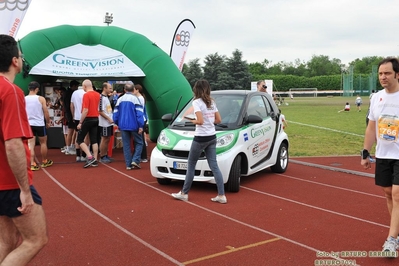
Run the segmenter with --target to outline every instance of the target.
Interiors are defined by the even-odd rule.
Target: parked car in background
[[[240,187],[240,177],[248,176],[270,167],[273,172],[280,173],[285,172],[288,166],[289,154],[288,155],[289,143],[288,137],[283,128],[283,123],[277,106],[269,94],[262,92],[243,90],[224,90],[211,92],[211,96],[215,101],[223,122],[216,125],[217,144],[216,149],[218,165],[223,175],[226,190],[232,192],[238,192]],[[195,126],[187,117],[194,115],[191,100],[174,118],[172,113],[164,115],[161,120],[170,122],[168,127],[162,130],[158,138],[156,147],[152,150],[150,162],[151,173],[157,180],[159,184],[167,184],[174,180],[184,180],[187,168],[187,160],[194,134]],[[214,178],[203,152],[196,166],[194,181],[215,183]]]

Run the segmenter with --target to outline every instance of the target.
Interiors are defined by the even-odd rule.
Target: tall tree
[[[354,67],[354,74],[367,74],[372,73],[372,69],[373,65],[377,66],[382,59],[383,61],[383,57],[379,56],[371,56],[367,57],[364,57],[361,59],[358,58],[353,61],[349,63],[349,65]]]
[[[250,85],[252,76],[251,76],[247,62],[242,60],[242,52],[237,49],[233,52],[233,53],[231,58],[228,58],[226,62],[227,70],[228,74],[231,78],[232,79],[229,85],[230,85],[230,89],[236,89],[234,90],[245,89],[250,89]]]
[[[203,68],[204,75],[204,79],[208,80],[213,91],[214,90],[222,90],[226,87],[225,85],[227,84],[219,84],[219,77],[222,73],[226,73],[226,56],[222,56],[217,53],[213,54],[211,54],[207,56],[206,56],[204,61],[205,65]]]
[[[319,76],[332,75],[341,73],[342,64],[340,59],[335,59],[329,60],[329,56],[323,55],[313,55],[311,60],[307,62],[307,67],[309,71],[309,75],[310,77]]]
[[[194,86],[195,82],[203,77],[203,73],[202,68],[199,62],[200,59],[199,58],[195,58],[195,59],[189,61],[188,64],[185,64],[184,63],[182,72],[185,77],[192,87]]]

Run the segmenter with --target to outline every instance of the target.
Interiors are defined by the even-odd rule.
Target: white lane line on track
[[[99,216],[109,223],[111,224],[121,231],[142,244],[143,245],[171,262],[176,264],[177,265],[181,265],[183,266],[183,264],[165,253],[150,244],[129,231],[115,222],[111,219],[94,208],[81,199],[69,190],[64,186],[54,177],[45,169],[42,168],[42,169],[50,179],[54,182],[62,189],[66,192],[76,200],[91,211]]]
[[[346,134],[347,135],[351,135],[364,138],[364,135],[356,134],[355,133],[347,132],[339,130],[328,128],[314,125],[308,124],[297,122],[291,121],[287,121],[287,122],[304,126],[312,127],[314,128],[326,130],[335,132],[340,133]]]
[[[307,245],[285,237],[277,234],[252,225],[241,221],[231,217],[212,210],[202,206],[189,201],[184,201],[183,203],[189,204],[205,211],[221,217],[231,221],[252,229],[263,233],[268,234],[286,241],[312,251],[316,253],[321,251],[317,249]],[[107,164],[103,164],[103,165],[124,176],[130,179],[148,187],[155,190],[165,194],[171,197],[170,193],[167,192],[152,186],[144,182],[126,174],[112,167]],[[345,262],[347,261],[337,256],[330,256],[330,258]],[[250,190],[252,189],[246,188]],[[360,264],[355,264],[358,265]]]
[[[279,196],[265,192],[250,188],[248,187],[242,186],[240,187],[251,191],[257,193],[269,196],[275,198],[285,201],[304,206],[314,209],[329,213],[340,216],[360,221],[366,223],[379,226],[380,227],[389,228],[389,226],[378,223],[360,218],[353,216],[333,211],[319,207],[304,203],[290,199]]]
[[[385,199],[385,197],[380,195],[377,195],[360,191],[350,189],[342,187],[331,185],[314,181],[298,178],[291,176],[283,174],[277,174],[277,175],[292,179],[297,180],[303,182],[305,182],[328,187],[346,191],[360,194],[374,197],[379,198]]]
[[[116,227],[123,232],[127,234],[155,252],[178,265],[183,265],[168,255],[164,253],[138,237],[124,228],[119,225],[103,214],[95,209],[74,194],[65,187],[54,177],[45,169],[42,169],[58,186],[69,194],[79,202],[90,210]],[[293,244],[309,250],[316,253],[321,251],[318,249],[285,237],[241,221],[226,215],[217,212],[188,201],[183,203],[189,204],[205,211],[221,217],[244,226],[252,229],[284,240]],[[126,174],[106,164],[101,164],[104,166],[136,182],[169,196],[171,194],[167,192],[152,186],[144,182]],[[241,186],[242,188],[250,190],[254,192],[264,194],[273,197],[279,198],[283,200],[289,201],[313,208],[323,210],[323,209],[284,198],[245,187]],[[330,255],[330,258],[344,262],[347,261],[339,257]],[[331,211],[325,210],[325,211],[333,213],[339,215],[345,216],[344,214],[336,213]],[[379,226],[384,226],[376,223],[369,222]],[[358,218],[355,220],[367,221]],[[350,218],[350,216],[346,216]]]
[[[293,159],[290,159],[289,162],[317,168],[339,172],[347,173],[355,175],[363,176],[367,177],[374,178],[374,174],[357,171],[341,168],[329,166],[318,164],[307,162],[297,160]]]

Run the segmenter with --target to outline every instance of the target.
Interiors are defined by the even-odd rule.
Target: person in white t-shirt
[[[77,134],[78,130],[77,131],[77,126],[79,123],[81,117],[82,107],[83,96],[85,93],[82,86],[79,86],[78,89],[73,92],[71,98],[70,109],[73,117],[72,122],[67,122],[70,123],[74,123],[73,127],[75,132],[75,133],[72,138],[72,142],[75,146],[76,161],[79,162],[84,162],[86,161],[84,152],[82,152],[79,145],[76,141]],[[67,151],[65,154],[74,154]],[[72,128],[71,124],[67,127]]]
[[[102,90],[99,107],[99,126],[101,138],[99,150],[100,150],[100,162],[105,163],[111,163],[111,158],[107,156],[108,149],[108,145],[110,140],[113,135],[113,118],[112,120],[113,113],[110,101],[109,100],[109,95],[112,93],[113,89],[111,84],[106,82],[102,86]]]
[[[364,148],[362,152],[361,164],[366,169],[371,169],[370,150],[376,141],[376,150],[375,155],[376,159],[375,180],[375,184],[382,187],[385,195],[389,212],[391,216],[390,223],[390,227],[388,237],[383,246],[383,251],[386,251],[387,256],[391,257],[398,254],[396,251],[399,246],[399,162],[399,63],[398,58],[386,58],[380,62],[378,69],[379,80],[381,85],[384,89],[374,94],[370,102],[369,122],[366,129],[364,143]]]
[[[188,199],[188,193],[191,187],[194,177],[196,164],[203,150],[204,152],[209,166],[214,176],[217,185],[218,195],[210,200],[221,203],[227,203],[227,200],[224,191],[223,177],[217,163],[216,154],[216,137],[215,124],[221,123],[221,117],[214,100],[210,97],[210,86],[207,80],[202,79],[196,82],[193,89],[194,95],[194,99],[192,103],[196,119],[189,119],[196,125],[195,132],[188,158],[188,166],[183,189],[177,193],[172,193],[173,197],[180,200],[187,201]]]
[[[47,159],[48,148],[47,145],[47,130],[50,126],[50,119],[48,110],[46,105],[46,101],[43,96],[37,95],[40,90],[40,85],[37,81],[33,81],[28,84],[29,94],[25,96],[26,110],[33,135],[38,137],[40,144],[40,151],[42,158],[41,168],[52,166],[54,161]],[[35,148],[36,138],[32,138],[28,141],[31,154],[31,170],[36,171],[40,169],[35,160]]]

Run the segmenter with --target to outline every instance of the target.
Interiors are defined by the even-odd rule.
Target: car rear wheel
[[[171,179],[165,178],[157,178],[158,183],[161,185],[167,185],[171,183]]]
[[[227,181],[226,187],[227,191],[232,192],[238,192],[240,188],[241,167],[241,157],[239,154],[234,160],[230,170],[228,182]]]
[[[284,173],[286,170],[288,166],[288,158],[289,160],[288,151],[288,147],[286,143],[281,143],[277,156],[276,164],[271,167],[271,170],[276,173]]]

